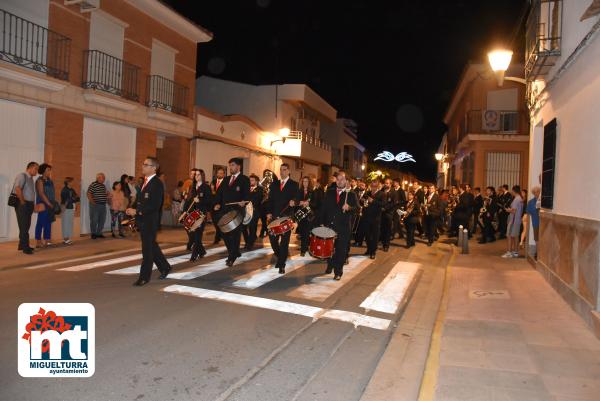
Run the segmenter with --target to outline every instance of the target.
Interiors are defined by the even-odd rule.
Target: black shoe
[[[192,249],[193,243],[189,243],[189,241],[186,246],[186,250],[191,251]]]
[[[285,274],[285,267],[279,267],[279,271],[278,269],[279,274]]]
[[[101,239],[107,238],[102,234],[100,234],[95,237],[97,238],[103,238]]]
[[[389,246],[384,246],[383,249],[384,252],[388,252],[389,250]]]
[[[432,246],[432,242],[428,242],[427,246],[428,245],[430,248]]]
[[[331,274],[333,271],[333,267],[331,266],[327,266],[325,273],[326,274]]]
[[[219,244],[220,240],[219,239],[215,239],[213,242],[213,245]]]
[[[300,254],[301,257],[304,257],[306,255],[306,251],[302,251]]]
[[[497,240],[494,238],[491,238],[487,239],[487,242],[494,242]]]
[[[193,250],[190,258],[190,262],[193,262],[197,260],[199,256],[199,253],[194,250]]]
[[[341,280],[341,275],[335,275],[334,278],[334,280],[338,281]]]
[[[203,258],[207,253],[206,250],[203,249],[199,254],[198,256],[199,258]]]
[[[166,279],[168,275],[171,271],[171,267],[169,267],[166,271],[160,274],[159,279],[162,280]]]
[[[359,247],[362,245],[358,242],[354,242],[353,246],[355,247]]]
[[[232,267],[235,261],[236,257],[229,259],[226,261],[226,265],[229,267]]]
[[[133,286],[142,286],[148,283],[148,281],[143,279],[138,279],[137,281],[133,283]]]
[[[368,251],[367,251],[362,255],[366,256],[370,256],[372,254]]]
[[[488,242],[484,239],[482,239],[477,242],[480,244],[485,244]]]
[[[91,234],[91,239],[95,239],[98,237],[94,234]]]
[[[345,260],[344,264],[347,265],[349,264],[349,260],[348,256]]]
[[[28,254],[30,255],[34,253],[33,249],[31,248],[25,248],[27,249],[23,249],[22,251],[24,254]]]
[[[375,259],[376,257],[376,255],[375,254],[371,254],[369,255],[370,259]]]

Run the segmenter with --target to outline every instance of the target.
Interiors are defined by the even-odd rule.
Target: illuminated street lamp
[[[524,79],[516,77],[505,77],[505,73],[509,66],[512,58],[513,53],[511,50],[503,49],[496,49],[488,53],[488,58],[490,65],[492,69],[496,75],[498,83],[498,86],[502,86],[504,81],[504,80],[508,80],[524,84],[527,82]]]
[[[435,154],[435,159],[438,161],[442,161],[443,157],[444,159],[444,154],[438,153]]]
[[[366,167],[365,164],[362,164],[361,166],[361,170],[364,171]]]
[[[271,141],[271,146],[275,143],[280,141],[283,143],[285,143],[286,139],[289,137],[290,133],[290,129],[288,128],[282,128],[278,130],[280,137],[280,138]]]

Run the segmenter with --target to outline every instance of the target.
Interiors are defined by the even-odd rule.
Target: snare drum
[[[321,259],[327,259],[332,257],[334,252],[334,245],[337,235],[335,231],[327,227],[316,227],[312,229],[309,239],[309,251],[312,256]]]
[[[292,230],[294,226],[293,221],[290,217],[281,217],[274,220],[268,225],[268,229],[269,235],[274,236],[282,235],[287,232]]]
[[[188,232],[192,232],[199,228],[203,223],[205,218],[205,214],[198,210],[194,210],[185,216],[183,223],[184,227]]]
[[[294,213],[294,219],[297,223],[298,222],[308,217],[311,221],[314,216],[314,215],[309,205],[304,207],[300,208]]]

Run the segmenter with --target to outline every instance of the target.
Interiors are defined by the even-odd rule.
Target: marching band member
[[[440,218],[442,211],[438,194],[434,185],[430,185],[426,196],[424,199],[424,207],[423,207],[425,231],[428,239],[428,246],[431,246],[435,239],[437,232],[438,221]]]
[[[396,213],[398,202],[397,194],[391,189],[392,182],[390,178],[384,180],[384,186],[382,191],[385,196],[385,201],[383,213],[381,221],[381,240],[384,253],[389,250],[392,235],[393,219],[393,214]]]
[[[185,205],[190,196],[190,191],[192,187],[196,174],[198,170],[197,168],[192,168],[189,174],[189,178],[185,180],[184,185],[182,191],[182,201]],[[186,248],[189,252],[192,250],[194,240],[193,233],[187,233],[188,239]],[[185,208],[181,210],[186,210]]]
[[[243,213],[243,208],[250,198],[249,189],[250,191],[250,183],[249,178],[240,172],[242,161],[240,158],[231,158],[229,162],[230,175],[223,180],[216,192],[216,201],[213,210],[223,214],[232,210],[237,210]],[[225,264],[230,267],[234,264],[236,258],[240,256],[241,225],[227,233],[222,233],[228,252],[228,258]]]
[[[493,242],[496,240],[495,235],[493,224],[492,224],[498,208],[496,196],[494,188],[495,187],[489,186],[486,189],[486,197],[482,208],[480,211],[479,219],[482,221],[483,225],[482,235],[478,243],[483,244],[489,242]]]
[[[212,205],[212,196],[210,187],[205,182],[205,175],[204,171],[200,169],[196,169],[194,178],[190,188],[189,195],[184,205],[184,210],[197,210],[201,212],[206,216]],[[196,261],[199,257],[203,257],[206,253],[202,240],[206,222],[205,219],[200,226],[195,230],[189,233],[193,240],[192,252],[190,261]]]
[[[508,185],[504,184],[499,190],[497,198],[498,210],[498,225],[499,239],[503,239],[506,238],[507,223],[509,215],[505,208],[509,208],[512,202],[513,198],[509,190]]]
[[[280,174],[281,178],[272,182],[269,191],[269,199],[267,203],[267,222],[269,223],[274,219],[292,214],[296,196],[298,192],[298,183],[294,181],[289,177],[290,172],[288,163],[283,163],[280,167]],[[275,267],[279,269],[279,274],[284,274],[289,251],[289,244],[291,235],[291,231],[278,236],[269,235],[270,242],[276,259]]]
[[[258,185],[260,180],[257,175],[252,174],[249,176],[250,184],[250,198],[253,208],[253,213],[251,221],[247,225],[243,227],[242,232],[246,244],[245,247],[246,250],[251,250],[257,238],[257,233],[258,221],[262,212],[263,191],[262,187]]]
[[[354,238],[354,247],[360,247],[365,239],[367,227],[365,220],[362,216],[364,211],[364,203],[367,199],[365,196],[369,191],[365,182],[361,180],[358,183],[357,189],[355,192],[357,196],[359,207],[358,218],[358,222],[353,222]]]
[[[366,199],[362,212],[362,219],[361,223],[364,222],[365,231],[366,237],[367,249],[364,255],[368,256],[372,259],[375,259],[380,233],[380,227],[383,209],[386,199],[385,195],[380,190],[380,184],[379,179],[375,179],[370,184],[370,189],[366,192],[364,196]]]
[[[414,239],[416,226],[419,224],[421,215],[420,210],[420,204],[417,197],[413,191],[409,191],[408,195],[408,199],[406,209],[406,213],[403,217],[403,221],[405,225],[407,234],[406,237],[406,247],[409,248],[415,246],[415,241]]]
[[[404,208],[406,204],[406,195],[400,184],[400,180],[397,178],[393,180],[393,185],[392,189],[398,201],[396,208],[393,215],[393,223],[392,238],[395,238],[396,233],[398,234],[400,239],[404,238],[404,234],[403,232],[402,225],[400,222],[400,216],[397,212],[400,208]]]
[[[347,257],[348,250],[348,246],[351,236],[351,223],[352,213],[358,206],[355,192],[345,190],[347,185],[345,172],[341,169],[337,175],[335,185],[330,185],[331,189],[326,192],[324,200],[319,212],[317,222],[330,228],[336,232],[337,236],[334,243],[335,251],[332,257],[328,259],[327,268],[325,274],[329,274],[334,271],[334,280],[340,280],[343,273],[343,266]]]
[[[479,226],[483,232],[483,227],[479,220],[480,211],[484,204],[484,200],[482,196],[480,187],[475,187],[474,189],[473,220],[472,236],[476,234],[477,228]]]
[[[221,185],[225,179],[226,173],[225,168],[219,167],[216,172],[216,177],[212,179],[211,186],[212,194],[214,199],[216,199],[217,192],[222,188]],[[220,242],[222,234],[218,226],[218,220],[221,214],[217,212],[212,213],[212,219],[215,230],[215,236],[213,244],[216,244]]]
[[[301,181],[301,184],[296,197],[298,206],[303,207],[310,207],[312,211],[314,204],[313,197],[313,188],[312,181],[309,176],[304,176]],[[305,256],[309,246],[309,239],[312,222],[307,217],[298,222],[298,232],[300,236],[301,244],[300,250],[301,256]]]

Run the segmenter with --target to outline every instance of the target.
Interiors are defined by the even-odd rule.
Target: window
[[[506,184],[511,187],[520,183],[520,168],[521,162],[520,153],[512,152],[488,152],[486,159],[486,180],[485,185],[496,187]]]
[[[555,161],[556,155],[557,123],[555,118],[551,122],[544,126],[543,154],[542,169],[542,182],[541,205],[544,208],[553,209],[554,181]]]

